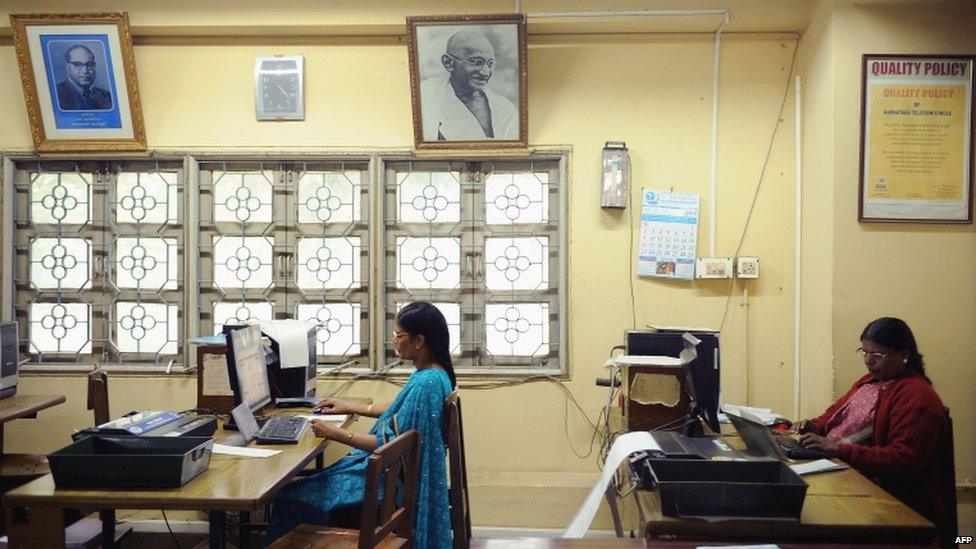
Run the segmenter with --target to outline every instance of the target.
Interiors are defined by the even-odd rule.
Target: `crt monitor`
[[[271,391],[264,354],[261,332],[259,327],[252,325],[229,331],[227,335],[227,358],[229,375],[236,405],[246,402],[252,412],[256,412],[271,402]]]

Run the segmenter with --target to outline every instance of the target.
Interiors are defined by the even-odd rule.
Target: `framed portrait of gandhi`
[[[477,149],[527,147],[526,62],[526,29],[524,16],[520,14],[408,17],[407,22],[415,146],[419,149]]]
[[[146,150],[146,140],[139,98],[130,30],[126,12],[79,14],[10,14],[14,42],[35,149],[40,152],[134,151]]]

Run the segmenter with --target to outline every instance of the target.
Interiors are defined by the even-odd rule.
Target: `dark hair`
[[[882,317],[871,322],[865,327],[860,337],[861,340],[868,340],[896,351],[908,351],[909,355],[907,362],[908,369],[922,375],[931,385],[931,380],[925,375],[923,356],[919,353],[916,341],[910,328],[903,320],[891,317]]]
[[[93,62],[95,61],[95,56],[91,49],[81,44],[75,44],[66,51],[64,55],[64,61],[69,63],[70,59],[70,54],[75,50],[79,49],[83,50],[89,54]]]
[[[401,309],[397,315],[397,324],[405,331],[413,336],[423,335],[426,343],[430,349],[436,362],[445,370],[449,377],[452,388],[457,386],[457,381],[454,371],[450,351],[450,338],[446,320],[442,313],[431,303],[423,301],[416,301],[408,304]]]

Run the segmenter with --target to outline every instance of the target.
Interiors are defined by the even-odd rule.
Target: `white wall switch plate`
[[[736,276],[739,278],[759,278],[759,257],[738,257],[736,261]]]
[[[698,258],[696,265],[696,278],[713,278],[725,279],[732,278],[733,274],[732,265],[732,258],[719,258]]]

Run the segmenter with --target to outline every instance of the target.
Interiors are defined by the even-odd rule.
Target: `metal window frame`
[[[275,149],[246,151],[175,149],[159,149],[146,157],[133,158],[122,155],[74,158],[67,155],[39,156],[31,152],[0,151],[0,211],[3,215],[0,231],[0,319],[12,320],[16,294],[14,278],[13,245],[16,229],[13,217],[15,192],[12,183],[20,166],[26,162],[44,160],[123,162],[153,160],[182,161],[184,242],[187,250],[198,245],[200,234],[199,198],[200,164],[221,160],[236,161],[350,162],[356,160],[366,163],[369,221],[363,245],[373,250],[383,250],[386,236],[386,221],[384,217],[384,176],[387,163],[410,161],[471,162],[552,160],[557,163],[559,222],[555,236],[558,240],[557,341],[558,365],[552,368],[507,368],[503,370],[465,371],[463,377],[500,379],[544,375],[567,379],[570,375],[567,339],[569,311],[568,302],[568,224],[568,205],[571,187],[568,168],[573,150],[565,147],[538,147],[522,152],[420,154],[412,150],[361,149],[350,151],[320,150],[294,151]],[[99,367],[123,374],[144,375],[191,373],[195,367],[195,356],[190,345],[182,345],[181,363],[176,366],[145,363],[108,364],[64,363],[25,365],[24,371],[41,373],[84,372]],[[387,294],[383,285],[373,283],[366,289],[369,311],[366,330],[368,370],[383,368],[388,335],[385,304]],[[183,341],[200,335],[199,308],[200,261],[197,253],[184,253],[182,264],[184,319],[180,332]],[[384,253],[368,253],[368,272],[363,273],[368,281],[384,281],[386,274]],[[351,368],[343,373],[354,373],[367,368]],[[409,373],[409,369],[401,368],[392,373]]]

